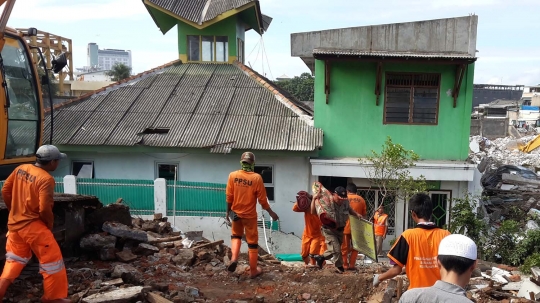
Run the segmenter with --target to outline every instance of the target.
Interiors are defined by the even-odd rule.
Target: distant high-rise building
[[[115,63],[122,63],[132,68],[132,59],[130,50],[106,49],[99,49],[97,43],[89,43],[87,49],[87,63],[90,68],[99,67],[105,70],[110,70]]]

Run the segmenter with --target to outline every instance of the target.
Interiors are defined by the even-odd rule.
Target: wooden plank
[[[180,240],[182,240],[182,237],[180,236],[172,236],[174,237],[156,238],[152,238],[147,241],[146,242],[150,244],[154,244],[166,242],[172,242]]]
[[[212,242],[199,245],[192,248],[193,250],[207,247],[218,245],[224,243],[224,240],[220,240],[218,241]]]
[[[157,294],[152,292],[151,292],[147,294],[147,300],[151,303],[173,303],[172,301],[168,300]]]

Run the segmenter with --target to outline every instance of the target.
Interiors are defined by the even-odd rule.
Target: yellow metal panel
[[[188,63],[187,54],[179,54],[179,58],[182,62],[183,63],[187,63],[187,61]]]
[[[374,228],[373,223],[363,219],[359,219],[350,215],[349,218],[351,229],[351,236],[354,249],[362,254],[366,255],[369,258],[378,262],[376,250]]]
[[[540,147],[540,135],[539,135],[525,145],[524,146],[520,146],[519,148],[522,152],[529,153],[539,147]]]

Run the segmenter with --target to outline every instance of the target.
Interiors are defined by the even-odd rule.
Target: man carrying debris
[[[383,241],[386,237],[387,233],[387,223],[388,215],[384,213],[384,205],[385,204],[381,203],[373,217],[374,226],[374,230],[376,242],[376,248],[377,256],[382,256],[382,247]]]
[[[241,166],[241,170],[230,173],[226,189],[227,212],[226,217],[229,222],[232,220],[232,226],[231,247],[232,255],[228,270],[232,272],[236,270],[242,239],[245,231],[246,239],[248,246],[248,252],[250,268],[250,277],[254,278],[262,274],[262,269],[257,266],[258,256],[258,233],[256,205],[258,200],[263,209],[267,211],[273,220],[277,221],[279,217],[270,207],[261,175],[254,172],[255,164],[255,157],[253,153],[249,152],[244,152],[241,156],[240,162]]]
[[[66,271],[60,249],[51,231],[53,227],[54,217],[52,209],[54,204],[53,197],[55,185],[55,179],[48,173],[57,169],[60,159],[66,158],[66,154],[62,153],[54,145],[43,145],[36,152],[37,160],[35,164],[24,164],[17,167],[6,180],[2,190],[2,197],[9,211],[6,250],[6,261],[0,280],[0,302],[4,297],[7,289],[19,275],[34,252],[40,263],[40,272],[43,276],[44,295],[41,302],[72,302],[67,299],[68,291],[68,284]]]
[[[412,218],[417,224],[416,228],[409,229],[403,232],[392,247],[387,255],[395,265],[383,274],[374,274],[373,287],[378,286],[380,282],[393,278],[401,273],[404,266],[407,266],[406,274],[410,282],[409,289],[432,286],[440,277],[440,273],[437,266],[438,247],[442,239],[450,234],[447,230],[440,229],[434,223],[430,221],[432,214],[433,208],[431,199],[427,194],[422,193],[413,195],[409,202],[409,208]]]
[[[325,239],[321,232],[322,225],[317,215],[312,214],[309,206],[305,209],[301,209],[297,201],[293,206],[293,211],[298,212],[303,212],[304,214],[305,226],[302,237],[301,256],[304,261],[306,266],[310,265],[314,266],[316,262],[316,257],[320,257],[324,252],[326,250]],[[305,196],[300,196],[299,199],[308,199],[312,198],[310,195],[304,192]]]
[[[331,206],[335,215],[335,227],[327,226],[323,224],[321,230],[323,235],[324,235],[327,248],[322,257],[316,257],[317,265],[322,268],[324,260],[330,260],[334,263],[338,273],[344,273],[343,260],[341,251],[341,247],[343,242],[343,234],[349,214],[354,216],[360,219],[362,216],[352,209],[349,205],[345,188],[339,185],[332,194],[332,202]],[[321,203],[317,200],[320,198],[320,191],[318,194],[313,196],[311,207],[311,214],[317,214],[316,203]]]
[[[348,219],[344,230],[344,234],[343,243],[341,248],[343,261],[344,265],[344,269],[351,270],[356,270],[356,267],[355,267],[358,254],[358,251],[354,250],[352,246],[352,242],[350,221]],[[366,217],[366,202],[361,196],[357,195],[357,186],[353,183],[348,183],[346,188],[348,200],[351,208],[360,215],[364,218]]]
[[[477,259],[477,246],[471,239],[463,235],[457,234],[453,234],[443,238],[439,246],[437,263],[440,271],[441,279],[437,281],[433,286],[425,288],[416,288],[405,292],[398,302],[403,303],[429,303],[433,302],[450,303],[467,303],[474,302],[467,298],[465,289],[469,282],[473,271],[476,267]]]

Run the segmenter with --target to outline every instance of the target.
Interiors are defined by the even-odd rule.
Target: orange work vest
[[[379,213],[376,213],[374,216],[374,226],[375,230],[374,231],[376,236],[383,236],[385,235],[386,223],[388,216],[387,214],[379,215]]]

